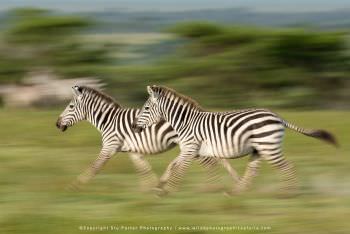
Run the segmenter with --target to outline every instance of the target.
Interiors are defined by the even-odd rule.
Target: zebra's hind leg
[[[140,154],[134,153],[129,153],[129,156],[134,165],[137,172],[139,176],[140,183],[140,187],[141,191],[145,191],[144,192],[152,190],[152,189],[158,182],[158,178],[156,174],[153,171],[151,166],[145,158],[144,160],[144,156]]]
[[[296,195],[297,189],[297,181],[295,169],[294,165],[286,160],[283,155],[282,152],[281,148],[277,148],[279,149],[269,150],[262,150],[261,153],[263,158],[268,161],[269,165],[270,164],[279,171],[282,184],[281,191],[283,196],[291,196]]]
[[[236,186],[235,185],[233,189],[231,195],[241,193],[245,191],[249,188],[251,184],[253,179],[257,176],[259,167],[260,167],[261,161],[261,157],[256,153],[258,152],[254,152],[251,156],[250,158],[244,174],[239,180]]]

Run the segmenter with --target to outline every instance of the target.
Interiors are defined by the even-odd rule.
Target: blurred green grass
[[[131,163],[126,154],[117,154],[94,180],[80,192],[66,192],[65,187],[94,160],[100,149],[100,137],[98,132],[86,123],[81,123],[62,134],[54,126],[59,111],[53,110],[48,111],[36,110],[10,110],[2,109],[0,113],[1,144],[0,153],[0,233],[83,233],[78,228],[82,225],[125,225],[144,225],[173,226],[184,225],[229,226],[260,225],[272,227],[266,233],[348,233],[350,229],[350,170],[349,159],[350,123],[349,112],[325,111],[299,112],[277,112],[286,119],[300,126],[314,128],[324,128],[333,132],[338,138],[342,148],[338,149],[288,130],[285,141],[285,153],[287,158],[295,164],[300,184],[300,195],[294,198],[282,199],[275,196],[279,185],[278,174],[265,162],[250,191],[239,196],[229,198],[220,193],[205,193],[199,192],[204,183],[205,173],[198,165],[192,166],[180,190],[163,199],[157,199],[153,195],[139,192],[137,176]],[[178,148],[169,152],[148,158],[158,175],[162,173],[170,161],[177,154]],[[231,164],[242,174],[248,158],[231,160]],[[223,179],[222,183],[228,187],[232,186],[226,173],[222,171]],[[207,233],[204,231],[179,231],[176,233]],[[253,231],[235,231],[235,233],[245,233]],[[145,231],[142,233],[154,233],[154,231]]]

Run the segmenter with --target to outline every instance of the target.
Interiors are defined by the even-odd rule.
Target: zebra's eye
[[[147,106],[146,105],[145,110],[149,110],[149,107]]]
[[[68,106],[72,109],[74,106],[75,105],[71,104]]]

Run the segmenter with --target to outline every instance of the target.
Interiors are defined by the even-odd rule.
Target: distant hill
[[[243,24],[259,26],[285,27],[286,26],[309,26],[327,29],[333,29],[346,28],[350,27],[350,9],[328,11],[324,12],[304,12],[294,13],[290,12],[286,13],[270,12],[258,12],[247,9],[235,8],[231,9],[219,9],[167,12],[145,11],[121,11],[115,10],[77,13],[94,18],[101,22],[98,31],[103,32],[158,32],[167,28],[171,25],[179,22],[188,21],[209,21],[230,24]]]
[[[243,24],[257,26],[282,27],[289,26],[308,26],[326,29],[346,29],[350,27],[350,9],[332,10],[321,12],[259,12],[244,8],[231,8],[227,9],[216,9],[200,10],[174,11],[169,12],[161,11],[131,11],[114,9],[101,11],[102,10],[75,12],[58,12],[61,14],[76,14],[90,17],[98,21],[99,23],[92,32],[110,33],[121,32],[158,32],[163,30],[176,23],[186,21],[209,21],[228,24]],[[6,15],[6,11],[0,11],[0,29],[4,27],[3,23]]]

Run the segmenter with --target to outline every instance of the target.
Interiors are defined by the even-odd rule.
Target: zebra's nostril
[[[59,117],[56,122],[56,127],[60,129],[62,128],[61,117]]]

